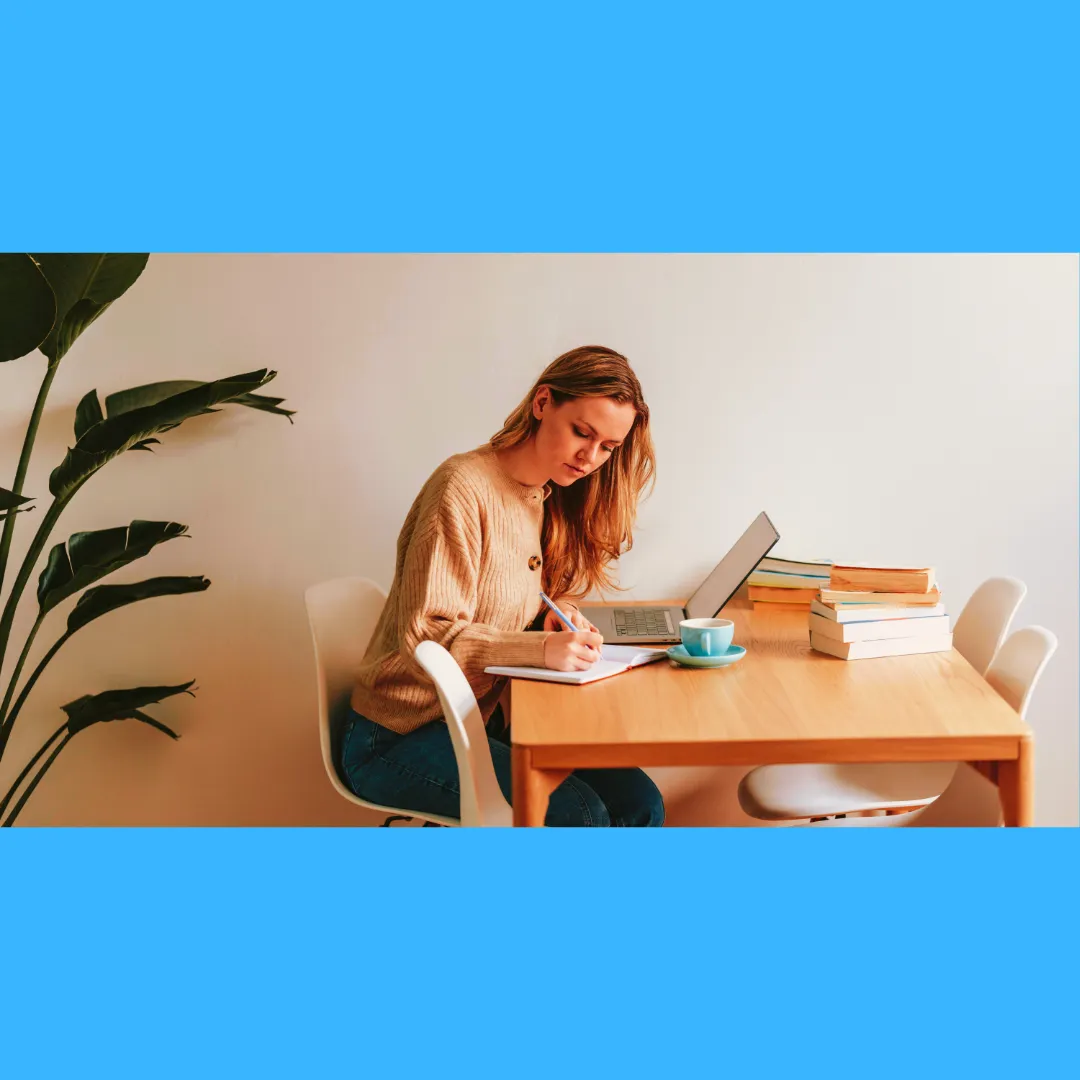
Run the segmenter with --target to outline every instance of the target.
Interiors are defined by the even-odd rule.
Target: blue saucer
[[[667,654],[671,659],[684,666],[700,668],[715,668],[728,666],[740,660],[746,653],[746,648],[733,644],[723,653],[713,656],[696,656],[689,654],[684,645],[680,644],[671,647],[667,650]]]

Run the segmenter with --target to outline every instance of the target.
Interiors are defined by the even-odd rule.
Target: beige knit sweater
[[[487,665],[543,666],[545,632],[526,631],[541,607],[541,527],[547,490],[517,483],[501,466],[491,446],[448,458],[430,477],[412,505],[399,536],[395,573],[388,599],[365,656],[351,700],[355,711],[402,735],[442,716],[434,686],[412,655],[422,640],[435,640],[449,650],[467,676],[486,720],[494,709],[506,681],[483,673]]]

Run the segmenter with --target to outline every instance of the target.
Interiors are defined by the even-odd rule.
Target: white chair
[[[485,727],[477,701],[469,683],[456,661],[444,647],[433,641],[424,641],[417,646],[414,656],[435,684],[445,720],[449,727],[459,774],[461,826],[512,826],[512,811],[502,792],[495,774]]]
[[[945,792],[957,769],[956,762],[923,764],[891,763],[834,766],[826,765],[763,766],[744,777],[738,793],[741,806],[750,816],[768,820],[816,818],[878,810],[918,809],[895,817],[912,819]],[[1057,644],[1056,636],[1042,627],[1029,627],[1013,633],[1002,645],[985,676],[989,684],[1024,718],[1033,690]],[[878,818],[845,819],[868,824],[880,823]]]
[[[1009,631],[1013,619],[1027,592],[1025,584],[1017,578],[999,577],[986,580],[975,590],[958,617],[953,628],[953,645],[980,675],[985,675],[993,659]]]
[[[768,820],[829,816],[836,814],[928,805],[948,787],[956,768],[955,761],[920,765],[797,765],[767,766],[746,775],[739,788],[740,803],[750,816]],[[990,578],[979,586],[966,603],[954,626],[953,646],[984,676],[1027,591],[1024,583],[1013,577]]]
[[[806,827],[903,826],[911,825],[930,827],[955,824],[967,827],[999,826],[1003,823],[997,787],[973,770],[958,768],[948,788],[932,803],[909,812],[880,817],[829,818],[809,823]],[[1022,718],[1026,717],[1028,703],[1045,665],[1057,646],[1056,636],[1040,627],[1030,627],[1016,632],[1006,641],[987,676],[988,680]]]
[[[985,676],[987,681],[1017,712],[1021,719],[1025,718],[1032,693],[1047,663],[1057,648],[1058,640],[1052,632],[1040,626],[1030,626],[1014,632],[1001,647]]]
[[[748,774],[739,786],[739,800],[745,811],[752,816],[771,821],[880,810],[927,806],[948,787],[957,766],[954,761],[916,765],[788,765],[763,767]],[[1024,583],[1015,578],[1001,577],[985,580],[967,601],[953,629],[953,647],[984,676],[1027,591]]]
[[[340,795],[359,806],[390,815],[386,823],[393,818],[418,818],[442,825],[458,825],[457,819],[376,804],[360,798],[347,787],[338,773],[334,723],[347,702],[357,670],[385,604],[386,596],[376,584],[364,578],[338,578],[314,585],[306,590],[305,599],[314,645],[317,675],[319,728],[323,764],[331,782]]]

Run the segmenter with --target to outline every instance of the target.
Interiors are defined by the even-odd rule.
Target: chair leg
[[[399,820],[406,821],[413,821],[412,817],[408,815],[389,815],[380,827],[390,827],[391,822]]]

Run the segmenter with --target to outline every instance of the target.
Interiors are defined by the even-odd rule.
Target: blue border
[[[639,1077],[717,1075],[740,1067],[762,1076],[863,1077],[1046,1075],[1071,1058],[1077,933],[1075,830],[715,830],[247,830],[11,830],[0,839],[6,906],[4,1059],[6,1075],[139,1077],[348,1075],[542,1077],[557,1074]]]
[[[560,0],[516,9],[503,3],[299,4],[194,1],[150,15],[141,3],[105,3],[89,9],[66,0],[43,9],[8,6],[0,89],[17,107],[6,109],[0,234],[7,249],[290,251],[825,251],[1078,250],[1076,131],[1078,7],[1064,3],[866,3],[665,4],[663,8]]]
[[[0,18],[5,166],[0,172],[0,246],[10,250],[340,251],[1079,250],[1074,4],[743,5],[505,4],[207,4],[159,9],[128,3],[7,7]],[[1055,1075],[1069,1059],[1076,964],[1077,831],[666,831],[653,834],[490,833],[372,830],[15,830],[0,837],[4,913],[4,1072],[10,1075],[140,1076],[372,1074],[694,1076],[729,1071],[800,1077]]]

